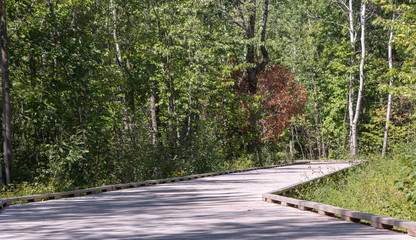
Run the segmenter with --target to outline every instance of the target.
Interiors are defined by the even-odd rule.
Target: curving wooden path
[[[262,201],[260,194],[280,188],[348,166],[348,163],[311,163],[211,177],[181,182],[135,188],[79,197],[24,204],[7,207],[0,213],[0,239],[170,239],[281,239],[285,240],[300,239],[375,239],[379,240],[416,239],[407,235],[386,230],[376,229],[365,225],[347,222]]]

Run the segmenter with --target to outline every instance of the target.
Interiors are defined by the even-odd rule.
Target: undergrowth
[[[300,189],[295,193],[294,197],[301,199],[327,204],[348,209],[380,215],[409,220],[416,221],[416,181],[416,151],[415,144],[408,144],[396,147],[390,156],[383,158],[374,156],[369,158],[369,161],[351,170],[343,178],[330,178],[320,182],[318,187],[312,188],[306,188]]]
[[[95,186],[73,186],[71,182],[69,182],[65,185],[60,184],[60,186],[55,186],[51,183],[40,183],[36,182],[32,183],[26,182],[22,182],[22,183],[10,185],[8,189],[5,185],[0,192],[0,199],[7,198],[26,196],[44,194],[59,192],[75,190],[83,189]]]

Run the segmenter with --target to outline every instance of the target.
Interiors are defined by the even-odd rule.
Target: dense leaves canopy
[[[349,93],[358,91],[358,82],[350,83],[351,75],[359,79],[360,41],[351,45],[348,16],[348,1],[260,0],[229,1],[215,0],[146,0],[45,0],[9,0],[4,2],[6,11],[11,100],[10,110],[11,114],[13,159],[10,166],[12,182],[36,181],[63,190],[72,185],[99,185],[108,182],[131,181],[276,162],[296,158],[342,158],[348,155],[349,130],[348,99]],[[388,94],[393,94],[389,142],[412,141],[415,135],[414,104],[416,8],[413,1],[367,1],[365,82],[358,127],[358,150],[360,154],[381,151]],[[355,35],[360,40],[359,11],[362,1],[352,1]],[[387,48],[390,29],[394,32],[393,42],[394,68],[388,69]],[[395,78],[394,85],[388,85],[391,78]],[[392,22],[393,11],[398,17]]]

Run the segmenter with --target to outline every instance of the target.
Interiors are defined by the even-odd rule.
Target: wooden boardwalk
[[[375,239],[379,240],[416,239],[401,233],[377,229],[365,225],[348,222],[262,201],[261,195],[266,192],[283,187],[345,167],[349,163],[312,163],[217,176],[181,182],[136,188],[79,197],[24,204],[7,207],[0,213],[0,239],[170,239],[303,239]]]

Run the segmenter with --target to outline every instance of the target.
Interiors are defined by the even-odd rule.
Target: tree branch
[[[240,7],[239,9],[238,7],[240,15],[242,22],[244,30],[245,29],[247,29],[247,26],[245,22],[244,15]]]
[[[345,11],[344,10],[350,11],[349,10],[349,8],[346,3],[342,0],[332,0],[332,2],[339,3],[340,5],[341,10]],[[345,9],[342,9],[343,6]]]
[[[345,28],[345,26],[334,21],[327,21],[320,18],[316,16],[313,16],[308,13],[307,12],[307,16],[310,18],[321,21],[325,23],[333,24],[343,28]]]
[[[227,11],[220,9],[221,12],[228,16],[230,21],[235,24],[241,28],[243,28],[243,26],[241,24],[234,20],[234,19]],[[243,25],[245,25],[244,23],[243,21]]]
[[[33,0],[28,10],[25,15],[16,26],[14,30],[11,35],[8,36],[9,39],[13,37],[13,36],[17,31],[20,26],[26,19],[34,4],[37,0]]]

